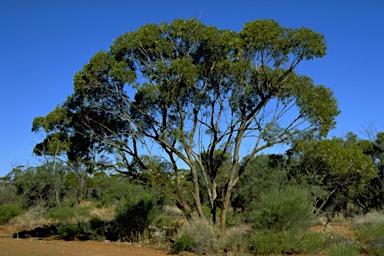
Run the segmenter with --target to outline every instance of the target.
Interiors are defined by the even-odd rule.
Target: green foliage
[[[91,237],[95,240],[102,240],[117,241],[119,237],[117,232],[114,229],[113,221],[106,221],[96,217],[92,217],[89,222],[91,233]]]
[[[20,205],[16,204],[2,204],[4,205],[0,205],[0,225],[6,224],[8,221],[17,216],[22,214],[23,212],[23,211]]]
[[[346,140],[335,138],[328,140],[319,140],[297,141],[291,153],[291,161],[297,161],[297,166],[291,169],[290,174],[296,181],[301,182],[302,186],[308,186],[313,196],[313,205],[315,209],[315,214],[319,214],[320,212],[325,210],[333,212],[338,210],[345,209],[349,198],[353,198],[363,192],[366,186],[376,174],[376,170],[372,159],[365,155],[359,144],[349,136]]]
[[[354,199],[357,205],[362,208],[365,213],[375,209],[383,209],[384,207],[384,147],[384,132],[378,132],[375,139],[373,139],[375,135],[374,133],[371,134],[372,138],[372,141],[366,140],[358,140],[357,142],[364,153],[372,159],[375,165],[377,173],[375,177],[367,184],[365,184],[364,190],[354,196]]]
[[[292,186],[287,186],[280,190],[275,188],[269,191],[263,192],[260,197],[260,201],[256,202],[253,206],[253,210],[251,213],[251,218],[253,226],[257,229],[275,231],[301,230],[305,230],[309,228],[311,224],[311,218],[312,214],[311,211],[310,196],[308,191]]]
[[[14,202],[16,198],[17,194],[17,190],[16,188],[11,182],[3,181],[2,181],[0,177],[0,205],[7,204]]]
[[[247,235],[245,243],[248,245],[248,248],[251,253],[263,255],[280,254],[286,254],[309,253],[307,254],[318,253],[324,246],[324,239],[322,235],[317,233],[297,232],[292,230],[287,232],[258,231],[252,232]]]
[[[61,107],[57,107],[45,117],[36,117],[33,121],[32,128],[32,132],[36,133],[40,131],[45,131],[46,136],[43,142],[36,144],[33,150],[34,154],[38,156],[52,156],[56,157],[62,154],[69,149],[69,137],[65,134],[63,128],[70,122],[67,118],[67,114],[65,109]]]
[[[24,170],[20,170],[20,172],[14,177],[13,183],[17,190],[17,193],[20,199],[21,204],[26,208],[40,203],[44,202],[50,207],[54,206],[58,206],[61,199],[64,193],[63,187],[65,171],[65,166],[61,163],[56,163],[54,172],[50,172],[53,170],[51,168],[54,163],[50,162],[47,162],[42,165],[35,167],[30,167]]]
[[[121,240],[133,241],[137,241],[144,231],[150,224],[156,216],[156,206],[154,201],[151,197],[145,200],[143,199],[137,202],[126,202],[116,208],[116,217],[114,221],[115,228],[118,232]]]
[[[94,181],[93,174],[91,169],[87,169],[87,166],[79,162],[68,162],[69,169],[65,176],[64,183],[66,196],[70,200],[72,204],[75,202],[78,204],[83,200],[89,200],[89,193],[94,186]]]
[[[193,218],[189,222],[181,231],[182,237],[184,236],[183,241],[185,242],[185,246],[189,248],[195,253],[203,255],[204,254],[210,255],[216,252],[218,248],[218,236],[214,229],[208,223],[201,220]]]
[[[359,253],[359,251],[355,245],[351,244],[339,243],[335,243],[337,244],[333,244],[329,247],[327,255],[330,256],[357,256]]]
[[[170,163],[158,156],[152,156],[140,155],[140,161],[145,164],[145,169],[141,166],[135,166],[136,173],[132,175],[132,179],[136,181],[140,179],[140,183],[147,188],[150,188],[152,196],[155,196],[158,201],[175,200],[175,192],[178,188],[175,186],[179,186],[175,182],[175,174],[171,170],[172,168]]]
[[[229,227],[235,227],[244,224],[245,219],[243,214],[239,211],[235,211],[233,207],[230,207],[228,210],[226,220],[226,225]],[[218,210],[217,208],[217,212],[219,212],[219,208]],[[217,214],[219,217],[219,213]]]
[[[368,214],[360,219],[356,220],[355,229],[360,243],[364,245],[365,251],[370,255],[377,255],[384,256],[384,214],[379,212],[374,212],[369,214]]]
[[[62,208],[55,207],[57,208],[53,208],[48,212],[47,217],[50,218],[54,219],[60,223],[62,224],[75,223],[76,223],[89,219],[90,215],[89,209],[84,208],[80,207],[60,207]]]
[[[83,240],[88,240],[90,235],[88,232],[90,231],[90,227],[89,223],[84,222],[80,222],[78,223],[62,223],[57,226],[55,234],[66,240],[73,240],[76,238]]]
[[[250,232],[246,230],[243,225],[236,225],[238,226],[234,226],[227,229],[225,236],[220,236],[219,239],[219,244],[218,248],[221,249],[217,251],[223,251],[228,253],[226,254],[232,254],[237,255],[248,251],[246,243],[246,238],[248,232]]]
[[[87,161],[96,153],[103,155],[102,163],[121,171],[120,163],[124,164],[124,172],[131,174],[135,164],[147,171],[151,165],[142,158],[142,151],[148,148],[148,155],[161,150],[161,157],[168,159],[177,184],[179,161],[188,166],[193,186],[189,196],[195,200],[195,205],[200,217],[205,218],[202,212],[198,169],[203,166],[208,167],[207,188],[213,211],[221,201],[223,213],[227,212],[232,191],[238,179],[244,173],[247,163],[260,151],[278,144],[287,143],[302,134],[323,137],[335,126],[335,118],[339,113],[337,102],[331,90],[321,85],[315,85],[312,79],[296,74],[294,70],[301,61],[324,57],[326,48],[324,36],[306,28],[294,29],[283,27],[273,20],[257,20],[246,23],[240,33],[205,25],[196,19],[178,19],[169,23],[147,24],[134,31],[118,36],[108,52],[101,51],[95,54],[82,70],[76,73],[74,80],[74,92],[63,104],[45,117],[34,119],[33,130],[45,129],[47,137],[41,145],[49,155],[55,152],[45,141],[56,140],[71,160],[78,156]],[[182,192],[183,186],[175,186],[179,203],[189,212],[190,209]],[[203,164],[195,162],[197,152],[207,152],[211,155]],[[228,155],[230,160],[224,169],[219,160]],[[145,178],[155,184],[158,179],[154,176],[137,175]],[[222,231],[225,231],[225,213],[221,218]],[[244,148],[251,149],[248,154],[241,157],[239,152],[244,152]],[[165,191],[166,186],[160,185],[160,190]],[[219,157],[212,157],[220,151]],[[268,114],[272,108],[275,113]],[[247,141],[246,137],[255,137]]]
[[[125,177],[119,175],[110,177],[108,176],[97,179],[95,179],[95,183],[92,194],[95,198],[99,200],[102,206],[114,205],[118,205],[122,202],[135,203],[141,200],[148,200],[151,196],[145,189],[143,186],[133,184],[130,180]]]
[[[184,234],[176,240],[172,246],[172,250],[175,252],[189,251],[189,252],[193,251],[194,246],[194,242],[192,237],[188,234]]]
[[[146,198],[142,198],[138,200],[124,201],[116,207],[116,211],[115,218],[111,220],[103,220],[95,216],[90,219],[90,228],[92,231],[92,236],[98,239],[101,238],[113,241],[121,240],[122,241],[139,241],[144,232],[157,216],[158,214],[158,207],[155,200],[149,196]]]
[[[243,214],[248,215],[254,202],[259,200],[261,194],[266,191],[280,188],[288,184],[288,166],[286,166],[286,159],[284,155],[271,154],[267,155],[262,154],[256,156],[252,159],[250,161],[243,176],[239,179],[239,184],[234,194],[231,204],[235,209],[237,213],[240,209]]]

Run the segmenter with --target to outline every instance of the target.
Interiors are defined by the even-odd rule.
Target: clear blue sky
[[[384,70],[384,1],[379,0],[353,1],[321,0],[316,1],[304,0],[300,1],[274,0],[204,0],[130,0],[123,1],[109,0],[0,0],[0,118],[0,176],[6,175],[14,166],[20,165],[31,166],[39,163],[32,155],[33,146],[43,138],[41,134],[34,134],[30,131],[34,117],[44,116],[65,100],[73,91],[73,76],[98,50],[108,50],[114,39],[125,32],[132,31],[149,22],[156,23],[181,18],[198,18],[205,24],[239,31],[246,22],[257,19],[275,19],[282,26],[294,28],[307,27],[325,35],[328,47],[327,54],[324,58],[304,63],[299,67],[298,72],[312,77],[316,84],[323,84],[333,89],[342,113],[337,119],[337,128],[331,132],[329,136],[341,136],[350,131],[362,136],[361,131],[372,123],[379,130],[384,130],[383,100],[384,94],[383,74]]]

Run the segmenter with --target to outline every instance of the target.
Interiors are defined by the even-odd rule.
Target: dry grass
[[[95,208],[90,211],[91,216],[92,218],[96,218],[102,221],[107,222],[112,221],[115,217],[116,213],[115,211],[115,207],[110,207],[106,208],[104,207],[102,208]]]
[[[384,216],[383,212],[374,211],[354,218],[354,225],[367,224],[371,224],[384,223]]]
[[[25,227],[37,227],[48,226],[52,224],[54,224],[51,220],[44,217],[48,210],[48,208],[43,206],[44,205],[35,205],[37,206],[31,208],[25,213],[12,219],[9,221],[9,225]]]
[[[183,216],[183,213],[179,208],[172,206],[167,205],[163,207],[163,215],[170,216]]]

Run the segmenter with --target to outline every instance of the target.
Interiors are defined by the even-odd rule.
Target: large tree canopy
[[[62,106],[67,112],[70,123],[65,132],[72,137],[71,147],[81,149],[82,154],[87,153],[81,145],[102,150],[115,157],[110,161],[124,163],[128,170],[133,162],[145,169],[145,163],[140,158],[141,154],[160,155],[170,163],[177,177],[180,168],[189,169],[192,178],[193,190],[192,194],[200,217],[204,218],[200,202],[199,171],[210,176],[206,185],[214,208],[217,192],[216,176],[222,165],[216,162],[229,154],[231,158],[225,193],[221,206],[222,211],[220,219],[222,231],[225,231],[225,218],[232,190],[250,160],[259,152],[280,143],[287,143],[301,135],[323,137],[335,126],[335,118],[339,113],[337,103],[330,89],[320,85],[316,86],[311,78],[293,72],[300,62],[325,56],[326,47],[323,35],[306,28],[293,29],[282,27],[274,20],[258,20],[246,23],[240,33],[205,25],[195,19],[190,19],[158,24],[147,24],[135,31],[124,34],[116,39],[108,52],[100,51],[74,77],[74,92]]]

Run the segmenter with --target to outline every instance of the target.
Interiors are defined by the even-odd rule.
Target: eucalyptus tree
[[[169,162],[175,174],[175,181],[186,181],[178,174],[181,168],[189,170],[193,187],[192,195],[199,217],[205,219],[201,205],[201,195],[199,187],[199,170],[208,175],[213,175],[206,184],[212,208],[216,204],[216,176],[222,165],[213,163],[229,154],[230,158],[224,196],[221,203],[220,226],[225,233],[225,221],[232,191],[249,162],[257,153],[281,143],[288,143],[295,137],[307,134],[323,138],[335,125],[335,118],[339,113],[336,101],[330,89],[320,85],[315,85],[312,79],[294,72],[299,63],[324,56],[326,49],[324,36],[306,28],[294,29],[283,27],[273,20],[257,20],[246,23],[240,33],[205,25],[195,19],[182,20],[178,19],[170,23],[147,24],[134,31],[126,33],[115,39],[109,51],[99,51],[74,77],[74,92],[63,105],[71,118],[72,132],[83,139],[85,145],[92,145],[106,151],[112,162],[124,163],[128,171],[133,161],[145,169],[145,163],[139,158],[143,154],[161,156]],[[208,159],[202,159],[203,152],[208,155]]]
[[[87,190],[87,185],[95,168],[94,168],[92,159],[94,150],[86,144],[86,140],[79,139],[77,134],[71,133],[72,126],[70,117],[65,108],[61,106],[57,106],[51,113],[44,117],[36,117],[33,121],[32,128],[32,132],[38,133],[42,132],[44,136],[43,141],[36,144],[32,152],[41,160],[42,164],[39,168],[43,168],[50,177],[50,184],[54,191],[56,204],[60,207],[60,196],[61,192],[64,188],[65,183],[75,190],[77,203],[80,204],[81,199],[86,196]],[[64,182],[64,174],[66,179]]]
[[[45,117],[38,117],[33,120],[32,131],[37,133],[42,130],[45,132],[45,137],[43,141],[36,144],[32,152],[43,159],[40,168],[45,169],[49,177],[49,182],[53,189],[55,201],[57,206],[60,207],[60,196],[63,185],[63,183],[58,166],[63,165],[63,161],[60,158],[68,148],[69,144],[68,138],[63,132],[59,132],[65,120],[65,110],[57,106],[54,110]]]
[[[375,165],[376,174],[371,180],[365,187],[364,191],[357,195],[353,198],[354,202],[363,209],[364,212],[368,212],[374,209],[384,210],[384,132],[371,131],[373,132],[369,134],[369,140],[355,139],[364,153],[371,158]]]
[[[13,171],[2,177],[0,177],[0,206],[4,204],[11,203],[15,200],[17,195],[17,191],[15,186],[13,183],[12,177],[16,169],[16,173],[18,171],[17,168],[14,168]]]
[[[346,140],[335,138],[330,140],[312,141],[300,141],[292,148],[296,153],[298,166],[291,169],[291,176],[299,185],[307,187],[308,186],[311,192],[313,200],[313,211],[315,216],[324,211],[328,205],[328,210],[334,213],[334,209],[344,209],[340,203],[346,203],[337,201],[336,194],[349,200],[357,197],[364,192],[366,187],[377,174],[374,162],[369,156],[365,155],[358,141],[349,136]]]

